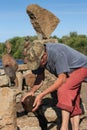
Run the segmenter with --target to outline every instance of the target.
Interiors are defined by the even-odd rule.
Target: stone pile
[[[18,70],[16,73],[16,75],[18,79],[19,84],[18,88],[8,86],[9,84],[8,78],[7,78],[3,69],[0,69],[0,76],[2,83],[1,85],[0,83],[0,100],[2,108],[0,110],[0,126],[1,130],[8,130],[8,127],[10,129],[11,126],[11,130],[16,130],[18,126],[18,129],[23,130],[32,129],[37,130],[41,129],[38,118],[34,114],[28,113],[28,117],[26,114],[22,115],[23,112],[24,114],[24,110],[22,106],[20,101],[23,94],[25,94],[28,90],[29,92],[30,86],[31,88],[34,82],[36,77],[31,72],[27,67],[26,64],[21,64],[23,65],[19,65]],[[51,109],[51,105],[54,106],[54,102],[51,95],[49,95],[44,98],[43,102],[45,105],[44,115],[48,115],[46,116],[45,116],[48,121],[48,122],[52,122],[52,121],[56,120],[57,116],[55,111]],[[42,88],[36,93],[36,95],[42,91],[47,87],[47,81],[48,83],[49,81],[48,86],[53,82],[55,81],[55,78],[51,75],[48,74],[48,71],[46,71],[46,75],[49,75],[49,76],[45,76],[47,77],[44,83]],[[29,79],[26,78],[28,74],[29,78]],[[52,77],[50,81],[50,76],[51,76]],[[23,84],[23,80],[25,80],[24,82]],[[8,121],[11,120],[12,122]],[[46,111],[47,108],[47,113]],[[50,99],[50,103],[49,101]],[[33,121],[33,125],[32,123]],[[48,100],[45,100],[46,99]]]
[[[3,130],[8,130],[9,127],[9,130],[16,130],[18,126],[18,130],[41,130],[40,121],[40,120],[35,114],[31,113],[26,113],[23,108],[20,101],[23,94],[24,95],[29,90],[33,83],[35,76],[32,78],[33,75],[29,69],[28,71],[26,64],[21,64],[23,65],[19,65],[18,70],[16,73],[20,86],[17,86],[19,87],[15,89],[14,87],[9,88],[8,85],[8,77],[6,80],[6,76],[3,69],[0,69],[0,78],[3,77],[1,80],[2,82],[2,84],[0,84],[0,101],[1,105],[0,110],[0,129]],[[51,127],[51,130],[57,130],[60,125],[61,114],[60,111],[57,110],[56,105],[57,102],[56,97],[54,93],[52,93],[45,96],[45,97],[42,102],[43,102],[43,108],[41,108],[44,116],[47,121],[47,125],[50,130]],[[36,96],[38,94],[45,89],[51,85],[56,79],[54,76],[47,71],[45,71],[46,77],[45,82],[44,80],[43,86],[36,92]],[[87,88],[87,83],[83,83],[82,92],[81,94],[83,102],[84,102],[86,110],[87,110],[87,101],[86,103],[87,95],[86,96]],[[27,74],[31,75],[31,79],[29,79],[26,83],[26,80],[25,79]],[[23,84],[23,80],[25,80],[24,82]],[[31,81],[32,79],[32,83],[31,85]]]

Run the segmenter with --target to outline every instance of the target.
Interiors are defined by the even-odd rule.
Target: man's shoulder
[[[58,45],[58,47],[65,46],[65,44],[63,43],[47,43],[45,44],[47,48],[56,48]]]

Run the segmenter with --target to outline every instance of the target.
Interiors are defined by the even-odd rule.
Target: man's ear
[[[47,53],[46,51],[43,55],[44,60],[47,59]]]
[[[46,64],[47,60],[47,52],[45,52],[42,57],[41,62],[42,65]]]

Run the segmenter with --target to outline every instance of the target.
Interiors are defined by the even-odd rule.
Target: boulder
[[[5,88],[0,88],[0,107],[1,105],[0,110],[0,130],[17,130],[17,125],[16,122],[17,124],[16,119],[16,108],[15,95],[13,90],[7,87],[3,87]]]
[[[41,7],[40,6],[35,4],[32,4],[28,6],[26,10],[30,18],[30,20],[34,28],[38,35],[38,39],[48,39],[53,31],[54,31],[56,27],[60,21],[54,14],[47,10]]]

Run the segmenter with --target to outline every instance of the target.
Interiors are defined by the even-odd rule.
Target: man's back
[[[57,44],[53,43],[54,44],[50,43],[48,43],[46,44],[46,48],[48,55],[48,60],[46,66],[47,69],[52,73],[56,75],[57,75],[63,72],[69,72],[69,73],[75,69],[78,68],[82,67],[86,67],[87,69],[87,56],[86,56],[83,54],[75,50],[64,44],[60,43],[55,43]]]

